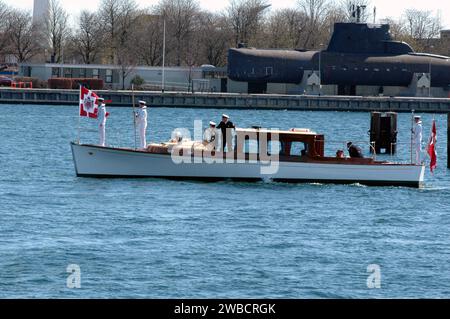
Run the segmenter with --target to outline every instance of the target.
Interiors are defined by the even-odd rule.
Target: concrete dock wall
[[[225,109],[277,109],[323,111],[378,111],[409,112],[413,109],[417,112],[426,112],[445,113],[450,112],[450,99],[390,97],[360,97],[326,96],[286,95],[259,95],[214,93],[206,94],[197,94],[174,92],[163,93],[159,92],[135,92],[135,100],[145,99],[152,107],[214,108]],[[77,105],[79,101],[79,90],[20,89],[0,88],[0,104],[34,104],[67,105]],[[112,100],[111,106],[124,107],[132,105],[132,91],[98,91],[97,93],[107,100]]]

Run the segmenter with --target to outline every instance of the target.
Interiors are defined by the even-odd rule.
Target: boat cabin
[[[300,157],[319,158],[324,157],[324,149],[325,137],[308,129],[292,129],[288,131],[260,129],[261,128],[244,129],[238,128],[236,131],[236,151],[239,153],[249,154],[250,153],[259,153],[260,151],[267,150],[267,153],[273,155],[277,153],[281,156],[294,157]]]

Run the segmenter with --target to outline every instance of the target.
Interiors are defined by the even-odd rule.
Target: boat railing
[[[394,142],[396,143],[391,143],[390,149],[390,153],[387,155],[390,155],[392,157],[396,157],[397,153],[398,155],[398,150],[400,146],[406,146],[404,147],[410,149],[410,158],[407,162],[406,160],[405,163],[414,164],[414,151],[412,147],[411,142]],[[421,155],[423,155],[426,153],[422,148],[422,152]],[[395,152],[394,150],[395,148]]]

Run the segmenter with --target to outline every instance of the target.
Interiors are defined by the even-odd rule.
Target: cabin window
[[[282,146],[280,141],[270,141],[269,140],[267,149],[268,155],[280,155],[282,150]]]
[[[244,153],[251,154],[258,154],[259,150],[258,149],[258,144],[257,140],[251,139],[246,139],[244,145]]]
[[[302,156],[306,155],[308,151],[307,146],[305,143],[301,142],[292,142],[291,146],[290,155],[293,156]]]
[[[267,67],[265,68],[266,74],[266,76],[271,76],[273,73],[273,68],[271,67]]]

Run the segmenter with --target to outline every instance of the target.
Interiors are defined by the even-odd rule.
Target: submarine
[[[393,40],[389,24],[345,23],[336,23],[327,49],[321,51],[264,49],[244,48],[231,48],[228,52],[228,76],[231,80],[249,83],[249,93],[264,93],[268,83],[279,83],[300,84],[307,71],[320,71],[320,81],[322,85],[338,85],[340,95],[355,95],[356,86],[386,86],[407,87],[411,85],[415,74],[431,74],[431,87],[440,87],[447,91],[450,90],[450,57],[421,53],[416,53],[409,44]]]

